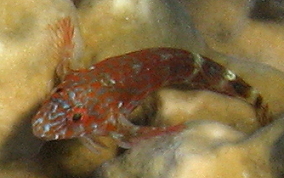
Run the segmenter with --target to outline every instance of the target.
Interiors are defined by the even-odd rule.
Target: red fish
[[[88,69],[83,69],[75,71],[70,71],[59,85],[53,91],[49,99],[47,99],[32,120],[33,132],[36,136],[47,140],[68,139],[81,137],[110,136],[117,140],[121,146],[129,145],[134,140],[179,131],[185,128],[187,124],[182,124],[174,126],[162,127],[138,126],[131,123],[128,119],[130,114],[142,101],[146,97],[152,92],[165,86],[179,84],[188,85],[191,89],[209,90],[245,100],[255,108],[257,118],[262,125],[267,124],[270,120],[267,114],[267,105],[263,103],[261,94],[249,85],[234,73],[208,58],[179,49],[167,48],[152,48],[138,51],[119,56],[106,59],[92,66]]]

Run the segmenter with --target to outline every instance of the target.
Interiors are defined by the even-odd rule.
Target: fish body
[[[130,142],[136,138],[147,138],[165,133],[179,131],[185,128],[186,124],[181,124],[176,126],[162,127],[157,127],[137,126],[128,121],[128,118],[131,113],[148,95],[162,87],[181,84],[186,85],[193,89],[208,90],[239,98],[244,100],[253,106],[260,123],[265,126],[268,119],[266,106],[263,102],[260,93],[253,88],[231,71],[208,58],[179,49],[169,48],[150,48],[106,59],[92,66],[88,69],[83,69],[75,71],[71,71],[65,76],[63,80],[53,91],[51,95],[43,104],[35,116],[32,121],[33,133],[38,137],[48,140],[64,139],[93,136],[110,136],[122,142]]]

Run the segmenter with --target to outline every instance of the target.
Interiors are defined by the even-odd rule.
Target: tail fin
[[[194,56],[200,61],[199,67],[202,71],[200,76],[196,77],[197,80],[196,83],[199,84],[201,78],[203,82],[202,86],[198,88],[204,88],[231,96],[243,99],[254,107],[256,114],[256,116],[261,126],[264,126],[270,123],[273,119],[268,109],[268,104],[264,103],[263,98],[260,92],[246,82],[240,77],[230,70],[224,67],[219,64],[214,62],[210,59],[199,55]]]

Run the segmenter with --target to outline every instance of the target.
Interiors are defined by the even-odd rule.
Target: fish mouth
[[[66,112],[69,110],[65,108],[62,108],[66,106],[70,107],[70,105],[62,100],[58,99],[51,99],[46,102],[40,109],[33,118],[32,121],[32,125],[33,133],[35,136],[44,140],[50,140],[67,139],[72,138],[78,135],[79,133],[72,132],[72,130],[74,130],[72,125],[68,125],[66,116]]]
[[[71,122],[70,115],[73,116],[72,112],[71,107],[68,103],[61,99],[55,98],[57,99],[52,99],[46,102],[35,115],[32,120],[32,125],[33,133],[35,136],[44,140],[54,140],[67,139],[81,137],[85,136],[87,134],[87,130],[90,130],[86,124],[78,122],[77,123]]]
[[[63,122],[58,123],[60,121],[57,121],[57,122],[58,124],[56,126],[51,123],[47,123],[42,117],[37,117],[37,118],[33,120],[32,125],[33,129],[33,133],[35,136],[45,140],[51,140],[64,139],[65,137],[66,129],[63,129],[64,125]]]
[[[42,117],[41,113],[38,113],[32,121],[33,134],[37,137],[48,141],[51,140],[69,139],[73,138],[82,137],[86,135],[86,131],[84,126],[80,124],[78,125],[68,125],[66,117],[60,117],[55,120],[50,121],[46,119],[45,120],[46,116],[44,114]]]

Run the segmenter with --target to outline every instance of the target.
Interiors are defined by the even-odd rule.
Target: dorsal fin
[[[59,60],[58,66],[56,68],[56,74],[62,81],[63,79],[67,73],[69,73],[71,69],[70,64],[70,59],[72,59],[74,55],[74,47],[75,47],[73,39],[74,37],[74,25],[73,25],[70,17],[68,16],[57,21],[57,23],[48,26],[52,33],[52,37],[54,42],[55,42],[54,46],[55,54],[55,58]]]

